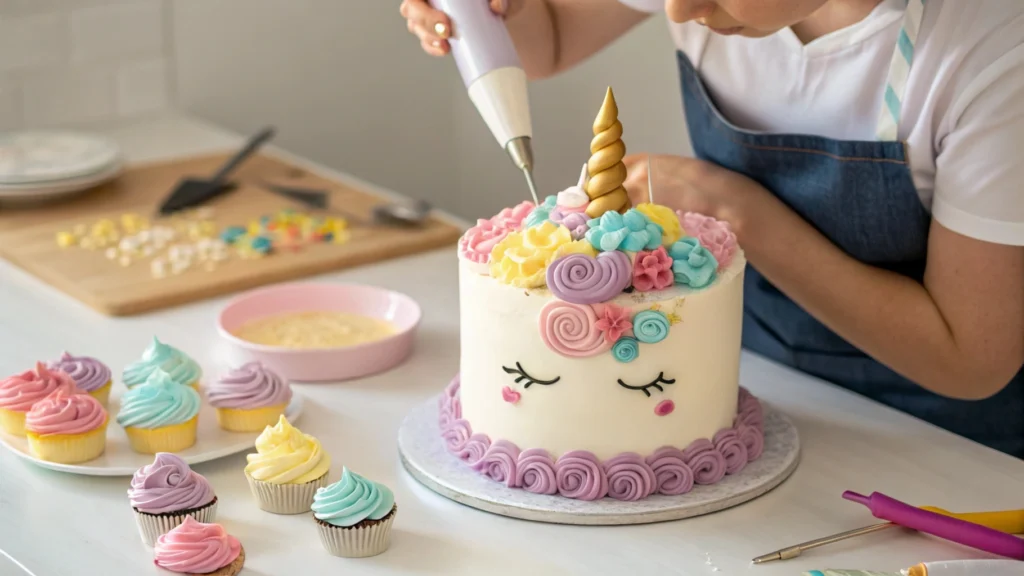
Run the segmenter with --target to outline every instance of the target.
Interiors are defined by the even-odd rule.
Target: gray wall
[[[451,60],[439,61],[421,54],[397,12],[397,2],[371,0],[173,0],[173,21],[176,102],[181,108],[246,134],[269,122],[280,128],[277,144],[309,158],[407,195],[422,197],[461,217],[482,217],[528,196],[522,176],[512,167],[469,102]],[[648,22],[586,64],[558,78],[533,84],[531,88],[538,184],[549,194],[574,183],[589,153],[590,127],[606,87],[611,84],[619,102],[629,150],[686,153],[689,148],[683,124],[671,42],[661,18]]]

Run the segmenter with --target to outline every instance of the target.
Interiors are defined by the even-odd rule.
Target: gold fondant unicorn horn
[[[631,205],[623,184],[626,178],[626,168],[622,161],[627,150],[621,138],[623,133],[622,123],[618,120],[618,108],[611,88],[609,88],[602,106],[593,125],[594,137],[590,145],[591,155],[587,166],[590,177],[585,189],[591,201],[586,210],[587,215],[595,219],[609,211],[625,212]]]

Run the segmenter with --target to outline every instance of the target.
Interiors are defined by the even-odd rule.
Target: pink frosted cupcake
[[[98,457],[105,451],[106,431],[109,418],[105,409],[96,398],[84,393],[71,393],[63,389],[59,389],[51,395],[35,403],[25,418],[25,429],[30,451],[38,459],[67,464],[86,462]]]
[[[169,532],[188,518],[192,518],[204,523],[216,520],[217,498],[210,484],[204,477],[193,471],[183,459],[171,453],[157,453],[152,464],[140,468],[133,476],[128,494],[130,502],[135,513],[140,535],[147,545],[154,545],[158,537]]]
[[[258,362],[249,362],[238,368],[230,371],[208,387],[208,402],[217,409],[217,416],[220,427],[228,431],[245,432],[258,432],[269,426],[273,426],[284,413],[292,397],[292,392],[289,385],[282,377]]]
[[[78,391],[72,378],[64,372],[51,370],[41,363],[37,363],[36,371],[29,371],[0,380],[0,428],[9,434],[25,436],[25,417],[35,403],[60,390],[72,394]]]
[[[48,367],[52,370],[58,370],[68,374],[75,383],[78,389],[94,397],[106,408],[108,405],[109,395],[112,385],[112,375],[110,368],[95,358],[84,356],[74,356],[65,350],[58,360],[48,363]]]
[[[182,524],[157,539],[155,546],[155,565],[173,572],[190,575],[221,576],[236,576],[243,568],[245,557],[244,551],[238,539],[230,535],[219,524],[201,523],[188,516]]]

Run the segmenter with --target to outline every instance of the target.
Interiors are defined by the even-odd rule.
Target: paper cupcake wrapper
[[[93,391],[88,392],[88,394],[100,402],[104,409],[108,407],[110,391],[112,387],[112,381],[108,381],[107,383]]]
[[[154,515],[141,512],[133,508],[136,518],[138,529],[143,542],[149,546],[154,546],[158,537],[167,533],[184,522],[186,517],[191,517],[202,523],[211,523],[215,521],[217,508],[217,499],[215,498],[212,502],[201,508],[183,513]]]
[[[196,442],[198,415],[184,423],[152,429],[147,429],[135,427],[126,427],[125,431],[127,435],[132,449],[136,452],[146,454],[155,454],[159,452],[179,452],[190,447]]]
[[[239,432],[261,432],[267,427],[276,424],[280,416],[285,413],[288,404],[279,404],[281,405],[251,409],[218,408],[216,412],[219,426],[225,430]]]
[[[9,434],[20,436],[25,436],[25,418],[27,413],[0,408],[0,429]]]
[[[392,527],[397,511],[397,506],[384,520],[370,525],[345,528],[317,522],[320,539],[325,549],[332,555],[349,558],[361,558],[379,555],[389,548]]]
[[[246,477],[259,506],[262,510],[277,514],[299,514],[309,512],[317,489],[326,486],[328,481],[328,475],[326,472],[323,476],[313,481],[302,484],[275,484],[259,481],[246,473]]]
[[[78,434],[57,434],[41,436],[32,432],[26,432],[30,451],[35,457],[45,461],[67,464],[75,464],[90,461],[100,456],[104,452],[106,443],[106,433],[108,422],[104,421],[100,428],[87,432]]]

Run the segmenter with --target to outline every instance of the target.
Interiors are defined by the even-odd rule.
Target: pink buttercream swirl
[[[481,219],[460,238],[458,245],[460,255],[469,261],[481,264],[487,264],[490,260],[490,256],[494,247],[514,230],[497,226],[492,221]]]
[[[646,459],[654,473],[656,481],[656,492],[665,495],[677,495],[689,492],[694,487],[694,473],[687,463],[683,451],[676,448],[667,446],[657,450]]]
[[[726,270],[731,262],[738,248],[737,240],[728,223],[696,212],[685,212],[677,211],[681,225],[686,234],[697,238],[702,247],[710,251],[719,265],[718,271]]]
[[[727,464],[725,456],[717,450],[714,444],[709,439],[697,439],[683,451],[684,459],[693,471],[695,483],[703,485],[712,484],[721,480],[727,474]]]
[[[642,251],[637,253],[634,262],[632,284],[637,291],[646,292],[665,289],[672,286],[675,281],[672,267],[673,261],[663,245],[652,251]]]
[[[241,545],[235,537],[228,535],[220,525],[200,523],[188,515],[183,523],[158,538],[155,545],[155,565],[174,572],[195,574],[210,573],[230,564],[238,557],[241,551]]]
[[[569,357],[590,357],[608,351],[613,345],[603,337],[602,333],[596,326],[598,319],[594,309],[588,305],[579,305],[552,299],[541,311],[539,324],[542,339],[547,346],[559,354]]]
[[[461,449],[456,452],[457,456],[471,465],[475,464],[483,458],[491,444],[490,438],[486,435],[477,433],[471,435],[463,445]]]
[[[657,480],[654,471],[644,458],[635,453],[624,453],[605,461],[603,465],[608,479],[608,495],[615,499],[625,501],[634,501],[642,499],[654,493],[657,488]]]
[[[192,470],[184,460],[175,454],[167,453],[157,453],[152,464],[144,466],[135,472],[132,478],[128,495],[131,505],[139,511],[150,514],[160,514],[190,510],[203,507],[214,500],[215,495],[211,485],[204,477]]]
[[[628,288],[632,280],[632,270],[629,256],[620,251],[600,252],[596,258],[585,254],[577,253],[567,255],[556,260],[547,268],[546,279],[548,287],[555,296],[564,301],[576,304],[592,304],[605,302],[614,298]]]
[[[522,228],[523,222],[530,213],[535,208],[535,204],[529,201],[524,201],[513,207],[509,207],[502,210],[489,220],[495,227],[512,231],[517,231]]]
[[[595,326],[603,333],[606,342],[613,344],[623,336],[631,336],[633,328],[631,313],[627,308],[618,306],[614,304],[607,304],[599,308],[597,325]]]
[[[87,394],[70,392],[62,388],[47,397],[35,403],[26,415],[25,426],[27,431],[41,435],[52,435],[59,434],[66,435],[86,433],[98,429],[107,422],[108,414],[99,401]]]
[[[521,452],[516,445],[506,440],[500,440],[490,445],[483,457],[474,464],[472,464],[472,468],[493,480],[504,483],[510,487],[516,487],[517,460]]]
[[[236,369],[232,369],[208,387],[208,402],[216,408],[251,409],[287,404],[292,398],[291,388],[282,377],[259,362],[249,362]]]
[[[712,440],[717,451],[725,457],[727,474],[735,474],[742,470],[748,462],[748,456],[746,448],[735,429],[727,429],[717,432]]]
[[[608,494],[608,479],[604,469],[595,455],[588,451],[575,450],[562,455],[556,462],[555,466],[556,480],[559,494],[565,497],[587,501],[595,500],[603,497]]]
[[[0,408],[18,412],[29,412],[35,403],[60,390],[70,394],[79,392],[71,376],[64,372],[50,369],[43,363],[37,363],[35,372],[30,370],[17,375],[11,376],[0,381]]]
[[[558,486],[555,471],[555,462],[547,451],[542,449],[530,449],[520,453],[517,461],[515,487],[520,487],[528,492],[537,494],[552,495],[558,493]]]

